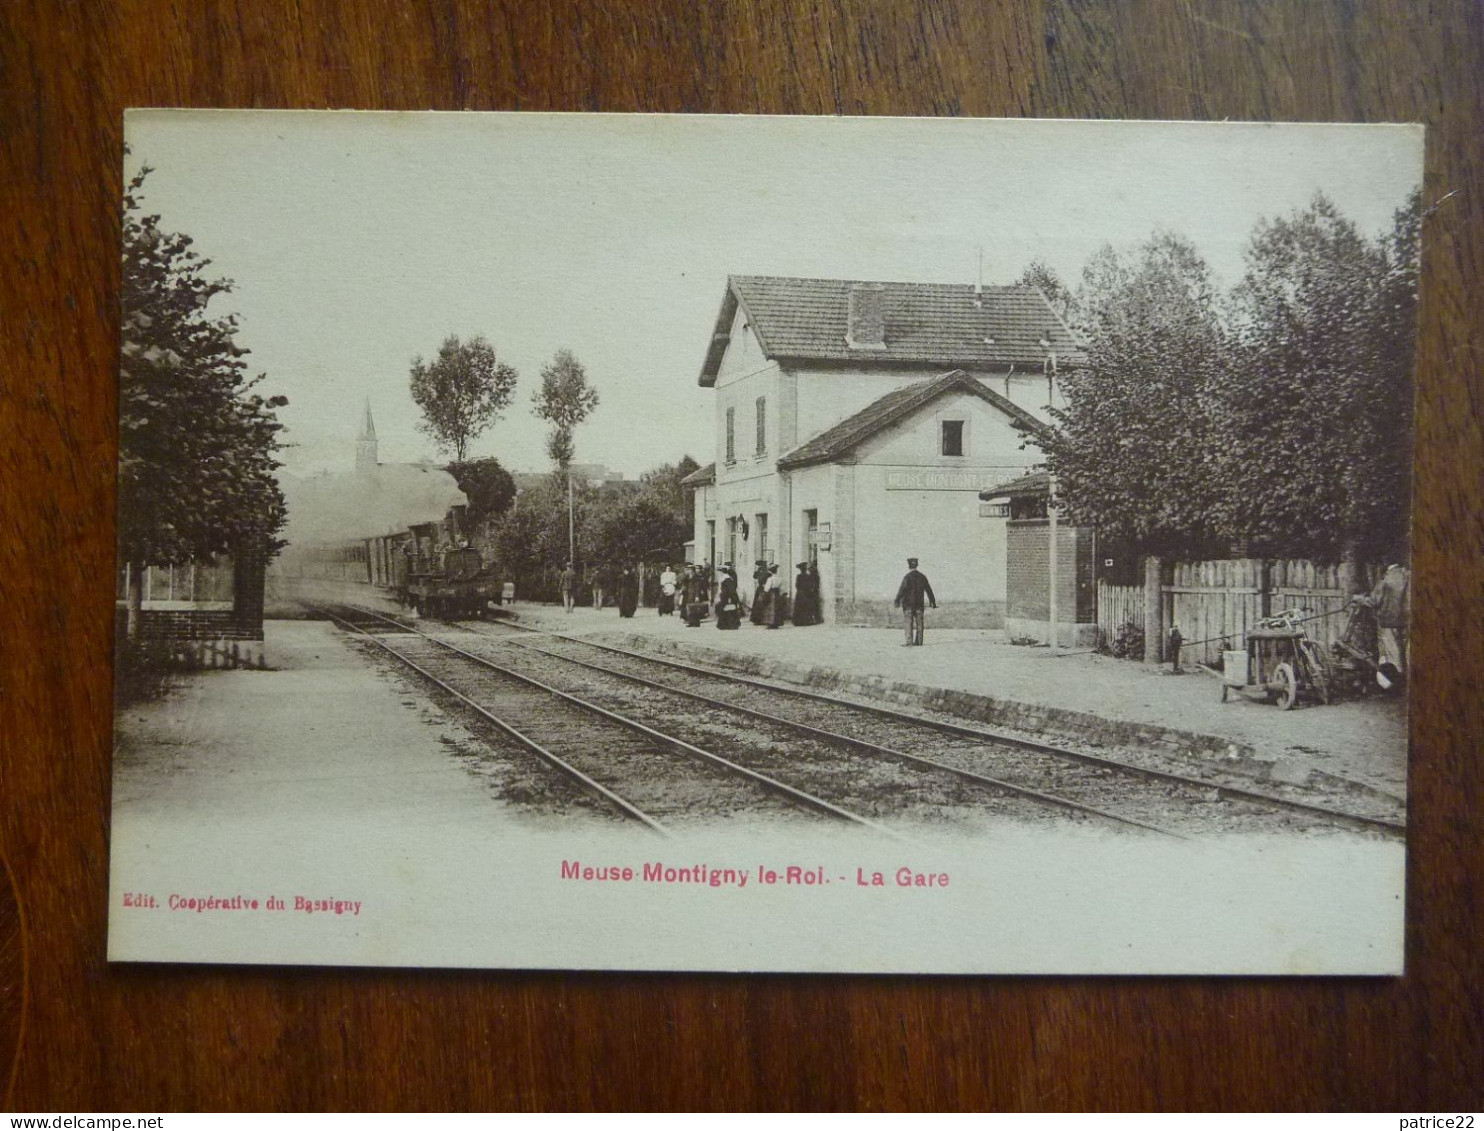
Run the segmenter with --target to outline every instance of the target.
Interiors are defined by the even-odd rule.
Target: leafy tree
[[[599,394],[588,383],[584,367],[569,350],[561,349],[542,371],[542,385],[533,398],[535,415],[552,424],[547,443],[547,452],[560,473],[565,475],[575,456],[574,432],[576,427],[599,405]]]
[[[1321,194],[1304,210],[1257,226],[1246,251],[1247,271],[1232,297],[1239,342],[1238,362],[1223,389],[1223,408],[1235,441],[1222,475],[1230,489],[1222,518],[1234,531],[1259,537],[1282,552],[1322,558],[1396,556],[1406,541],[1410,483],[1418,234],[1421,198],[1416,194],[1396,216],[1391,233],[1377,240],[1368,239]]]
[[[645,473],[641,478],[642,489],[668,511],[683,518],[689,530],[692,516],[692,492],[681,485],[683,480],[698,469],[701,465],[693,458],[686,454],[676,464],[664,464]]]
[[[470,442],[497,421],[512,399],[518,375],[515,369],[499,360],[493,347],[480,335],[465,343],[452,334],[443,341],[434,360],[427,364],[420,355],[413,359],[410,376],[410,389],[413,400],[423,411],[424,419],[419,426],[444,451],[452,451],[456,463],[466,461]]]
[[[446,468],[468,500],[467,518],[471,525],[476,527],[504,513],[515,500],[517,491],[513,479],[496,458],[491,457],[475,460],[449,463]]]
[[[1053,269],[1040,259],[1036,259],[1029,264],[1016,281],[1017,286],[1034,286],[1041,290],[1056,313],[1065,321],[1072,322],[1074,317],[1075,297]]]
[[[1214,519],[1223,486],[1216,470],[1224,435],[1212,394],[1223,378],[1232,352],[1218,313],[1216,292],[1207,265],[1189,241],[1172,233],[1157,233],[1129,256],[1105,246],[1086,267],[1077,301],[1088,342],[1089,368],[1063,375],[1068,407],[1052,411],[1057,426],[1043,444],[1062,499],[1080,521],[1095,522],[1112,537],[1129,539],[1158,554],[1206,551],[1221,535]]]
[[[493,524],[492,544],[496,561],[504,576],[516,582],[519,592],[526,597],[551,596],[554,592],[553,580],[569,556],[567,495],[565,484],[559,485],[550,479],[543,479],[535,486],[520,492],[511,506]],[[584,531],[594,529],[604,511],[594,488],[578,484],[574,490],[574,505]],[[584,555],[591,555],[591,550],[583,549]]]
[[[231,291],[231,281],[206,277],[209,261],[192,252],[190,236],[162,231],[159,216],[142,212],[142,187],[150,171],[146,165],[130,181],[125,191],[122,224],[119,505],[118,550],[120,561],[132,566],[127,636],[138,637],[142,569],[146,565],[176,563],[239,550],[260,540],[271,553],[282,546],[275,536],[285,522],[285,505],[275,477],[278,424],[274,410],[288,403],[284,396],[265,398],[251,391],[264,375],[247,379],[246,350],[236,344],[236,316],[214,316],[207,310],[213,298]]]

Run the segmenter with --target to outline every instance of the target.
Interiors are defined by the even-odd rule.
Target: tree
[[[1038,258],[1029,264],[1016,281],[1017,286],[1034,286],[1042,292],[1055,312],[1065,321],[1071,323],[1074,318],[1074,296],[1053,269]]]
[[[285,504],[275,476],[279,425],[274,411],[288,402],[283,396],[265,398],[251,391],[264,377],[246,378],[246,350],[236,344],[236,315],[214,316],[207,309],[214,298],[232,291],[231,281],[206,277],[210,262],[191,251],[191,237],[161,230],[159,216],[142,212],[142,187],[151,170],[146,165],[130,181],[125,191],[122,224],[119,504],[118,554],[131,567],[127,635],[136,640],[139,631],[143,568],[241,551],[257,542],[270,554],[283,545],[275,537],[285,522]]]
[[[539,418],[547,420],[552,424],[547,443],[548,454],[556,465],[557,476],[565,479],[568,498],[568,559],[576,559],[576,514],[570,468],[575,452],[574,432],[576,428],[599,404],[598,392],[588,384],[584,368],[569,350],[560,349],[542,372],[542,384],[534,398],[534,411]]]
[[[1222,520],[1234,530],[1259,536],[1281,552],[1330,559],[1399,557],[1407,536],[1410,483],[1418,237],[1421,198],[1417,193],[1396,215],[1391,233],[1369,240],[1321,194],[1304,210],[1258,226],[1246,248],[1247,271],[1232,297],[1240,360],[1223,389],[1223,406],[1235,439],[1223,474],[1230,491]]]
[[[691,521],[692,491],[682,485],[682,480],[700,468],[699,463],[689,455],[684,455],[676,464],[664,464],[647,472],[640,478],[644,492],[652,497],[666,510],[681,517],[689,530]]]
[[[456,463],[466,461],[469,444],[497,420],[512,399],[518,375],[515,369],[499,360],[493,347],[480,335],[465,343],[452,334],[443,341],[434,360],[426,364],[420,355],[413,360],[410,375],[410,392],[425,416],[419,428],[435,440],[441,450],[452,452]]]
[[[1057,427],[1043,443],[1049,469],[1057,478],[1060,497],[1079,521],[1094,522],[1113,537],[1129,539],[1155,553],[1200,552],[1212,546],[1222,534],[1214,518],[1223,486],[1215,471],[1223,440],[1212,394],[1223,378],[1230,358],[1229,340],[1218,315],[1215,290],[1207,265],[1187,239],[1171,233],[1157,233],[1129,257],[1106,247],[1086,266],[1077,302],[1088,343],[1089,368],[1064,374],[1067,408],[1052,410]]]
[[[517,492],[513,479],[496,458],[491,457],[477,460],[450,463],[446,468],[468,500],[467,518],[471,526],[476,527],[503,514],[515,500]]]
[[[533,397],[535,415],[552,424],[547,443],[548,453],[560,473],[566,474],[575,455],[574,433],[576,428],[599,404],[599,394],[588,383],[584,367],[569,350],[561,349],[541,372],[542,384]]]
[[[519,590],[526,598],[552,593],[551,581],[569,555],[567,494],[565,486],[545,479],[518,494],[513,504],[493,524],[492,544],[498,566],[507,577],[516,582]],[[593,488],[583,485],[576,488],[573,495],[576,512],[581,516],[585,532],[595,529],[604,510]]]

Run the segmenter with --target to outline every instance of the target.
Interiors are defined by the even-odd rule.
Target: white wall
[[[918,556],[940,602],[1002,601],[1006,598],[1005,519],[980,517],[978,491],[1021,474],[1041,459],[1038,449],[1028,444],[998,409],[972,394],[962,393],[940,399],[859,447],[855,472],[854,584],[857,601],[892,600],[909,557]],[[964,457],[944,457],[939,452],[940,420],[957,418],[966,421]],[[926,472],[963,472],[963,479],[951,489],[905,488],[900,480]]]
[[[718,485],[733,481],[775,474],[775,461],[781,453],[779,427],[780,367],[764,357],[755,335],[747,325],[739,305],[732,329],[730,342],[720,362],[715,390],[715,459]],[[756,418],[755,405],[757,397],[765,397],[766,450],[760,454],[756,452]],[[726,457],[726,410],[734,408],[734,463],[728,464]]]
[[[790,448],[819,434],[894,390],[934,378],[953,369],[946,367],[933,369],[800,369],[788,371],[788,375],[796,384],[795,429],[797,440]],[[1004,396],[1040,420],[1048,421],[1048,391],[1052,394],[1051,405],[1065,407],[1060,379],[1050,384],[1039,370],[1034,373],[994,373],[969,371],[989,389]]]

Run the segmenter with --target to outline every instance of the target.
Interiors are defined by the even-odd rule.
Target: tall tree
[[[575,561],[577,554],[576,531],[576,507],[570,467],[575,454],[574,430],[599,404],[598,392],[588,384],[585,369],[569,350],[560,348],[542,372],[542,384],[534,398],[534,411],[538,417],[552,423],[547,442],[548,453],[555,464],[557,476],[565,481],[568,503],[568,558]]]
[[[1330,559],[1398,556],[1406,540],[1410,482],[1418,236],[1421,198],[1415,193],[1386,236],[1370,240],[1322,194],[1301,211],[1257,226],[1246,251],[1247,270],[1232,299],[1239,342],[1239,363],[1221,392],[1234,439],[1223,475],[1230,489],[1223,520],[1235,530],[1261,537],[1282,552]]]
[[[483,336],[475,336],[466,343],[451,335],[444,340],[431,363],[418,356],[412,361],[409,391],[425,417],[418,427],[435,440],[441,450],[450,451],[459,464],[467,459],[469,444],[497,420],[512,399],[518,375],[515,369],[499,360],[495,350]]]
[[[1089,368],[1063,375],[1068,407],[1053,412],[1057,427],[1044,443],[1049,470],[1057,476],[1060,496],[1078,520],[1095,522],[1115,537],[1127,538],[1157,553],[1202,552],[1220,538],[1213,516],[1223,484],[1213,472],[1223,438],[1211,391],[1220,384],[1230,356],[1228,337],[1218,316],[1216,291],[1206,263],[1187,239],[1171,233],[1157,233],[1132,255],[1120,255],[1107,246],[1086,266],[1078,300],[1083,333],[1088,337]]]
[[[535,414],[552,425],[547,442],[548,453],[559,472],[566,475],[575,455],[574,429],[599,405],[599,394],[589,385],[584,367],[568,349],[560,349],[542,372],[542,384],[533,397]]]
[[[208,309],[213,299],[232,290],[230,280],[207,278],[208,261],[191,250],[191,237],[162,230],[159,216],[142,212],[142,187],[151,169],[144,167],[130,180],[124,195],[122,225],[119,504],[118,549],[120,561],[132,566],[127,635],[138,636],[142,568],[241,550],[258,541],[271,553],[281,546],[275,537],[285,521],[285,504],[276,479],[279,423],[274,412],[288,402],[283,396],[265,397],[251,391],[264,377],[247,378],[246,350],[236,343],[236,315],[213,316]]]

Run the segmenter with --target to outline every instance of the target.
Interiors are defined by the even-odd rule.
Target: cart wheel
[[[1283,710],[1290,710],[1296,705],[1298,694],[1297,682],[1291,665],[1287,663],[1280,663],[1274,671],[1273,682],[1277,706]]]

